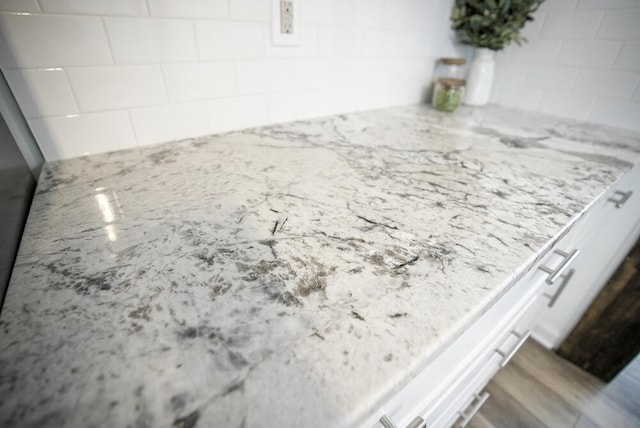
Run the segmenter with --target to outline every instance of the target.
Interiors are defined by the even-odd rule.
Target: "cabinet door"
[[[594,211],[585,218],[586,233],[583,233],[580,244],[581,253],[568,272],[547,291],[548,301],[541,313],[533,336],[544,345],[550,348],[557,348],[572,330],[602,287],[634,244],[640,234],[640,166],[637,165],[617,182],[602,198],[599,205],[594,207]]]

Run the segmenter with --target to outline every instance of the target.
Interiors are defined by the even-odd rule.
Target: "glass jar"
[[[435,78],[448,78],[465,79],[466,71],[466,59],[462,58],[442,58],[438,60],[435,72]]]
[[[441,111],[452,112],[459,106],[464,96],[464,86],[465,82],[463,79],[451,78],[440,78],[435,81],[432,103],[434,108]]]
[[[466,71],[465,66],[467,61],[463,58],[442,58],[438,61],[435,74],[432,103],[437,110],[452,112],[459,106],[464,96],[465,82],[464,78]]]

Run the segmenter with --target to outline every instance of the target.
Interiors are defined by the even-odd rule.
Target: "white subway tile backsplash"
[[[535,31],[524,32],[531,42],[523,47],[512,46],[497,61],[496,86],[492,94],[492,101],[531,110],[536,110],[550,114],[635,129],[640,128],[637,119],[640,115],[637,107],[640,103],[640,0],[546,0],[535,15],[535,22],[540,20],[544,23],[538,35]],[[518,77],[525,70],[525,78]]]
[[[595,34],[604,15],[604,12],[598,11],[550,11],[546,14],[540,35],[541,38],[560,39],[589,39]]]
[[[7,68],[17,68],[57,67],[110,64],[112,61],[100,18],[83,16],[35,15],[26,15],[6,13],[0,13],[0,65]]]
[[[556,91],[549,91],[544,93],[539,107],[539,111],[550,114],[582,120],[586,120],[596,98],[597,97],[566,92]]]
[[[624,9],[607,11],[600,27],[597,33],[597,37],[603,39],[640,39],[640,7],[633,9]]]
[[[537,13],[533,21],[526,22],[524,27],[521,32],[521,35],[528,40],[531,40],[539,37],[543,27],[545,19],[545,12]]]
[[[618,55],[615,61],[614,66],[615,69],[633,71],[640,72],[640,41],[629,41],[624,44],[624,46]]]
[[[338,58],[332,59],[329,63],[330,81],[330,87],[338,88],[350,87],[348,86],[357,85],[358,80],[358,76],[355,75],[356,71],[356,60],[349,58]]]
[[[390,98],[393,92],[389,86],[380,84],[380,85],[359,86],[354,88],[352,104],[353,110],[377,109],[395,105],[396,103],[392,102]]]
[[[234,64],[230,62],[202,62],[198,63],[192,63],[170,64],[163,65],[163,69],[168,96],[170,101],[181,101],[214,98],[234,95],[236,92],[236,84]]]
[[[354,26],[358,18],[358,13],[359,11],[355,0],[333,0],[333,14],[332,23],[333,25]],[[375,1],[371,2],[375,4]]]
[[[207,128],[210,133],[224,132],[260,126],[268,123],[268,115],[267,100],[264,95],[258,95],[254,96],[245,96],[213,100],[207,103]]]
[[[638,0],[579,0],[577,7],[579,9],[605,9],[628,8],[638,6]]]
[[[544,92],[540,89],[523,86],[515,83],[503,82],[505,83],[501,83],[500,90],[497,96],[498,103],[504,105],[517,108],[536,111],[538,108],[542,99]]]
[[[383,27],[385,28],[401,30],[408,28],[413,29],[411,25],[415,22],[412,18],[415,11],[414,8],[415,3],[410,0],[385,0],[384,7]]]
[[[138,64],[168,62],[191,61],[196,60],[198,56],[192,22],[185,20],[172,20],[145,18],[104,18],[107,32],[116,64]]]
[[[396,84],[387,84],[387,101],[389,106],[398,106],[410,104],[414,104],[427,101],[424,97],[427,87],[425,86],[422,91],[416,91],[411,82],[403,82],[396,88]]]
[[[402,66],[398,67],[394,67],[395,63],[392,61],[376,58],[362,58],[353,61],[352,79],[349,84],[358,85],[380,84],[389,82],[393,79],[400,83],[405,81],[406,77],[399,73],[409,72],[409,67],[406,67],[404,63],[397,60]]]
[[[604,70],[582,70],[579,75],[574,87],[574,91],[578,93],[603,97],[607,97],[630,100],[640,80],[640,74],[636,73]]]
[[[293,60],[259,60],[257,61],[240,61],[236,62],[237,89],[239,94],[255,94],[268,92],[285,91],[292,89],[293,85]]]
[[[627,101],[604,99],[598,99],[595,104],[590,116],[590,120],[606,124],[612,126],[625,128],[640,131],[640,121],[637,120],[640,116],[640,103]]]
[[[408,84],[418,89],[418,93],[423,87],[423,85],[430,85],[433,75],[434,70],[431,62],[420,58],[398,58],[388,61],[381,61],[378,66],[385,79],[379,81],[391,84],[397,83]]]
[[[636,102],[640,102],[640,84],[636,89],[636,90],[633,97],[632,96],[632,101]]]
[[[277,123],[321,117],[331,114],[335,114],[353,111],[354,88],[346,88],[340,91],[334,90],[307,90],[282,93],[268,94],[268,100],[269,122],[273,123]]]
[[[231,18],[237,20],[264,21],[271,21],[271,0],[230,0],[230,10]]]
[[[248,22],[199,21],[195,21],[195,25],[199,51],[201,59],[209,60],[218,59],[255,59],[265,57],[265,40],[268,35],[268,27],[266,23]]]
[[[215,19],[223,19],[229,17],[229,7],[228,0],[148,0],[150,12],[152,16],[175,18],[179,17],[184,18],[197,18],[202,19],[206,18]]]
[[[299,104],[299,115],[300,119],[307,119],[321,117],[331,115],[335,110],[340,108],[339,103],[339,95],[335,91],[319,90],[301,91],[298,96]]]
[[[67,70],[70,83],[77,100],[81,112],[88,112],[110,110],[158,104],[166,102],[166,99],[160,65],[135,65],[133,66],[120,66],[71,68]]]
[[[27,13],[34,12],[36,13],[41,11],[40,7],[37,0],[2,0],[0,3],[0,11],[15,12]]]
[[[611,67],[622,46],[622,42],[618,41],[604,40],[571,40],[567,41],[563,41],[556,63],[562,65],[591,68],[601,68],[606,69]]]
[[[337,0],[305,0],[302,6],[302,12],[301,20],[302,24],[320,24],[329,25],[334,24],[334,16],[335,18],[334,6]]]
[[[322,57],[327,56],[355,56],[359,48],[359,37],[362,31],[354,28],[326,26],[322,26],[317,28],[317,54]]]
[[[494,82],[516,82],[523,83],[528,66],[526,64],[506,61],[497,62],[495,72]]]
[[[543,2],[539,8],[540,11],[555,10],[569,10],[574,8],[578,1],[579,0],[548,0]]]
[[[578,74],[578,69],[560,66],[550,65],[539,65],[535,64],[528,67],[523,83],[528,86],[544,89],[557,90],[569,90],[572,86]]]
[[[269,94],[267,97],[268,107],[268,119],[270,123],[280,123],[298,120],[300,119],[300,111],[298,106],[300,103],[300,95],[296,92],[286,92],[282,93]]]
[[[4,73],[13,93],[26,117],[33,118],[48,116],[64,115],[78,113],[78,109],[66,78],[64,70],[57,68],[55,69],[17,70],[5,70]]]
[[[359,43],[360,47],[360,55],[365,56],[390,57],[397,56],[399,51],[402,47],[398,32],[393,30],[366,29],[360,33],[361,39]]]
[[[136,146],[136,142],[128,113],[124,111],[115,111],[95,113],[34,119],[28,121],[45,159],[49,161],[97,153],[119,150]]]
[[[187,103],[176,103],[130,110],[136,137],[139,145],[145,145],[171,141],[204,135],[208,134],[207,117],[207,103],[203,101]]]
[[[110,15],[148,16],[147,8],[145,0],[44,0],[39,0],[43,12],[49,13],[68,14]]]
[[[300,59],[294,61],[294,89],[313,89],[329,87],[331,74],[331,70],[330,59]]]
[[[545,40],[539,39],[537,40],[532,40],[520,47],[515,47],[511,50],[510,57],[511,61],[517,61],[531,63],[554,63],[562,43],[560,40]]]
[[[352,22],[358,27],[382,27],[385,18],[384,11],[384,0],[353,0],[353,6],[355,9],[355,15]]]

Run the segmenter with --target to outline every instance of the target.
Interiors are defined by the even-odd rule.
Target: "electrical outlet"
[[[300,0],[272,0],[272,44],[276,46],[299,46],[300,42]]]
[[[293,34],[293,15],[294,17],[293,2],[290,0],[280,0],[280,30],[282,34]]]

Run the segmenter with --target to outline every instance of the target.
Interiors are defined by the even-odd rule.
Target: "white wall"
[[[501,104],[640,131],[640,0],[547,0],[537,13],[535,21],[530,23],[524,31],[530,42],[522,47],[510,47],[497,56],[496,82],[493,93],[493,101]]]
[[[0,0],[0,65],[48,161],[260,125],[343,112],[420,102],[429,84],[437,57],[456,54],[448,22],[453,0],[302,0],[301,47],[272,47],[270,40],[271,0]]]

